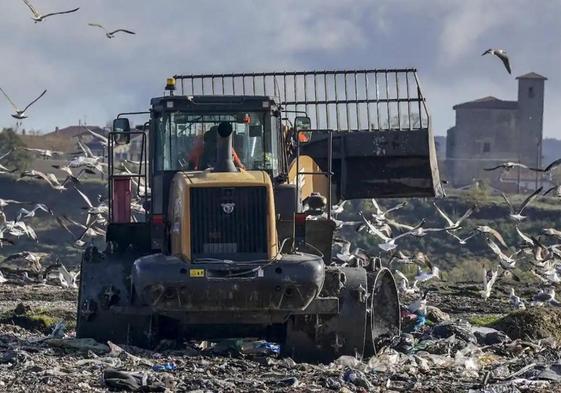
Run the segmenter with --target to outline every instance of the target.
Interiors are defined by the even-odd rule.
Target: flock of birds
[[[39,214],[54,218],[60,227],[70,234],[72,245],[77,248],[82,248],[96,239],[105,237],[109,208],[103,196],[99,195],[96,201],[92,201],[80,188],[81,184],[80,180],[83,176],[104,174],[107,165],[104,161],[105,156],[96,156],[84,142],[77,140],[78,152],[72,153],[63,165],[51,165],[67,176],[62,180],[54,173],[47,173],[33,169],[20,172],[17,182],[29,178],[44,182],[53,189],[60,192],[74,192],[82,201],[86,219],[83,223],[65,215],[58,215],[45,203],[0,198],[0,248],[15,244],[22,237],[27,237],[37,242],[40,241],[35,230],[29,220]],[[6,280],[2,271],[7,269],[16,275],[16,279],[24,283],[43,282],[52,274],[56,275],[61,285],[65,287],[76,287],[77,272],[69,272],[65,266],[58,261],[46,269],[39,269],[39,262],[48,254],[28,251],[22,251],[9,256],[0,263],[0,283]],[[64,153],[47,149],[38,149],[24,147],[20,149],[30,152],[43,159],[58,158],[63,161]],[[138,214],[145,214],[141,199],[143,194],[138,193],[139,197],[132,202],[133,221]],[[139,163],[127,160],[120,163],[120,171],[131,173]],[[0,155],[0,175],[15,172],[2,164],[14,151]],[[83,127],[104,146],[109,142],[105,136]],[[5,211],[7,206],[19,206],[19,209],[12,219],[7,218]],[[134,181],[138,191],[144,193],[150,190],[145,187]]]
[[[42,22],[51,17],[60,15],[73,14],[80,10],[80,7],[68,10],[48,13],[42,13],[28,0],[22,0],[32,13],[31,19],[36,23]],[[35,99],[22,109],[16,104],[2,88],[0,88],[1,93],[3,94],[15,111],[11,116],[18,120],[22,120],[28,118],[27,111],[30,107],[38,101],[47,93],[46,89]],[[99,23],[88,23],[89,26],[97,28],[103,31],[108,39],[112,39],[119,33],[132,35],[136,34],[135,32],[130,30],[121,28],[112,30],[107,28]]]
[[[556,297],[554,285],[561,283],[561,230],[553,228],[544,228],[542,234],[529,234],[522,231],[518,225],[528,219],[524,212],[537,197],[548,195],[553,191],[557,192],[559,185],[544,191],[542,186],[530,193],[520,205],[515,205],[504,192],[501,195],[509,209],[509,219],[512,223],[520,241],[513,252],[499,231],[487,225],[475,225],[470,229],[466,229],[468,220],[475,210],[477,206],[470,207],[458,218],[453,217],[434,203],[435,212],[442,221],[442,225],[437,227],[426,227],[424,218],[415,224],[408,224],[396,221],[391,215],[406,206],[408,202],[402,202],[388,209],[384,210],[375,199],[371,199],[372,211],[368,214],[360,212],[361,221],[342,221],[338,219],[349,201],[344,201],[332,207],[332,214],[339,230],[347,225],[354,226],[358,232],[365,232],[374,238],[377,246],[385,257],[399,284],[398,288],[401,294],[419,297],[408,306],[410,313],[426,312],[426,298],[428,291],[423,291],[420,284],[433,279],[441,279],[440,267],[434,265],[424,252],[408,253],[400,249],[400,245],[408,246],[406,239],[423,237],[438,233],[445,234],[462,246],[467,245],[470,240],[482,236],[497,264],[490,272],[482,267],[482,287],[480,294],[486,301],[490,296],[497,280],[505,278],[521,281],[514,269],[523,267],[541,283],[542,287],[528,303],[522,300],[511,287],[509,301],[514,309],[525,309],[527,303],[532,306],[543,305],[561,306]],[[336,237],[334,252],[335,263],[340,265],[355,264],[367,265],[371,259],[366,251],[359,248],[351,249],[351,241]],[[561,165],[561,158],[544,168],[529,168],[518,163],[507,162],[485,170],[491,171],[498,170],[508,171],[515,167],[522,167],[535,171],[547,173]],[[413,279],[409,278],[395,265],[416,266],[418,271]]]

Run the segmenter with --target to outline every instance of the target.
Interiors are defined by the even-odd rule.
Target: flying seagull
[[[509,256],[505,255],[500,248],[494,241],[489,238],[486,238],[487,243],[491,250],[495,253],[498,258],[501,265],[504,269],[509,270],[515,267],[517,260],[513,258],[515,257],[523,251],[518,249],[518,251]]]
[[[100,24],[94,23],[89,23],[89,26],[101,28],[105,33],[107,38],[110,39],[114,38],[115,34],[120,32],[133,35],[137,33],[134,32],[129,30],[123,29],[119,29],[109,32],[105,27]]]
[[[506,50],[502,49],[489,49],[483,53],[482,56],[489,54],[493,55],[499,58],[503,63],[508,73],[511,74],[511,70],[509,58],[508,58]]]
[[[10,115],[14,118],[20,120],[26,119],[28,117],[25,112],[36,102],[45,95],[47,91],[46,89],[35,99],[22,110],[20,110],[12,100],[2,88],[0,88],[0,90],[15,110],[16,112],[17,113]]]
[[[51,16],[67,14],[73,13],[78,11],[80,7],[66,11],[56,12],[45,14],[44,15],[39,13],[35,7],[33,6],[29,0],[23,0],[23,1],[31,11],[33,15],[32,18],[35,22],[36,23],[41,22],[45,19]]]
[[[551,163],[546,167],[542,169],[543,168],[529,168],[531,169],[538,172],[546,172],[546,173],[559,166],[560,164],[561,166],[561,158],[556,160]],[[549,190],[548,191],[549,193]]]
[[[411,295],[419,291],[419,287],[417,285],[417,281],[413,281],[413,285],[409,286],[409,281],[405,275],[400,271],[399,270],[395,270],[395,275],[400,278],[400,282],[398,288],[401,294],[404,295]]]
[[[524,169],[532,169],[525,165],[518,162],[513,162],[509,161],[500,164],[494,167],[486,168],[483,169],[486,171],[493,171],[501,168],[507,172],[516,167],[518,167]]]
[[[83,128],[84,128],[93,136],[99,140],[101,145],[107,147],[108,145],[108,138],[100,134],[95,132],[87,127],[84,126]]]
[[[29,151],[37,154],[44,159],[48,159],[53,157],[53,155],[56,156],[60,156],[64,154],[63,152],[50,150],[50,149],[30,148],[24,147],[23,150]]]
[[[484,300],[486,300],[490,297],[491,291],[493,286],[497,280],[498,276],[498,270],[496,271],[492,271],[492,269],[489,273],[486,269],[483,269],[483,290],[480,292]]]
[[[527,197],[520,206],[517,212],[512,204],[504,193],[500,193],[508,205],[510,209],[510,218],[515,221],[519,222],[525,219],[527,217],[522,215],[523,212],[527,205],[533,201],[542,191],[543,187],[540,187]]]
[[[488,226],[485,225],[476,227],[476,231],[487,235],[487,234],[491,235],[497,240],[505,247],[507,247],[506,243],[504,239],[500,233],[494,229]]]
[[[478,234],[478,232],[476,231],[472,231],[467,237],[463,238],[460,237],[454,233],[450,231],[447,231],[447,233],[453,237],[458,241],[460,245],[466,245],[468,240],[472,238]]]
[[[447,222],[448,226],[447,228],[446,226],[446,230],[453,231],[460,229],[460,224],[472,214],[474,210],[473,208],[469,208],[464,214],[462,217],[455,221],[454,221],[442,210],[438,207],[436,203],[433,203],[437,211],[444,219]]]

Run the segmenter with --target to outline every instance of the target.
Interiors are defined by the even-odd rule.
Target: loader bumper
[[[226,311],[241,312],[255,311],[262,312],[292,312],[305,309],[317,296],[322,288],[325,276],[325,267],[321,257],[307,254],[283,255],[281,259],[267,263],[251,263],[220,261],[199,262],[195,263],[187,262],[175,257],[156,254],[140,258],[135,261],[132,270],[132,282],[136,306],[146,306],[154,312],[164,313],[185,312],[222,312]]]

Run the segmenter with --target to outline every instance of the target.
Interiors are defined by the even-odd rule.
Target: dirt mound
[[[541,339],[551,337],[561,341],[561,309],[556,309],[548,307],[537,307],[527,310],[514,312],[504,317],[488,326],[504,332],[512,339],[525,339],[529,338],[534,339]]]

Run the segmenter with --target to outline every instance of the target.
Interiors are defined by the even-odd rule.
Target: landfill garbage
[[[167,362],[169,363],[159,364],[152,366],[152,370],[158,372],[169,372],[177,370],[177,365],[174,363],[173,363]]]
[[[108,387],[120,390],[125,390],[135,392],[163,392],[166,390],[165,386],[161,382],[152,380],[147,374],[122,371],[111,368],[106,368],[103,372],[103,381]]]
[[[47,344],[54,347],[58,347],[66,349],[88,352],[89,351],[99,354],[109,353],[110,351],[109,347],[94,340],[89,338],[65,338],[61,339],[55,338],[51,338],[46,340],[45,340]]]
[[[265,341],[248,341],[250,342],[244,341],[246,342],[242,342],[241,348],[241,352],[245,354],[252,355],[276,355],[280,354],[280,345],[273,343]]]
[[[475,327],[465,321],[472,318],[466,312],[454,313],[454,299],[443,297],[435,305],[449,313],[450,320],[430,320],[431,308],[427,307],[427,323],[416,332],[412,329],[418,315],[412,314],[410,329],[399,335],[375,338],[377,354],[363,359],[351,354],[339,357],[328,364],[297,363],[290,358],[279,358],[277,344],[261,339],[236,338],[212,341],[191,341],[178,347],[178,341],[162,342],[154,351],[110,342],[105,343],[73,338],[72,327],[66,326],[67,337],[50,337],[57,329],[51,324],[45,332],[15,324],[0,322],[0,392],[32,391],[32,386],[40,386],[39,391],[51,393],[60,391],[63,385],[65,390],[81,392],[127,391],[210,392],[290,392],[295,391],[332,392],[468,392],[555,392],[561,389],[560,343],[552,337],[538,340],[512,339],[502,329]],[[65,307],[64,313],[58,314],[51,320],[69,320],[68,313],[75,311],[75,300],[61,301],[63,289],[51,286],[37,288],[41,296]],[[0,295],[8,299],[4,309],[11,312],[22,299],[28,299],[19,286],[6,283],[0,286]],[[495,302],[484,302],[474,297],[475,308],[489,310],[490,315],[498,315],[499,310]],[[26,300],[19,308],[23,313],[48,308],[42,304]],[[104,375],[104,370],[115,370]]]

